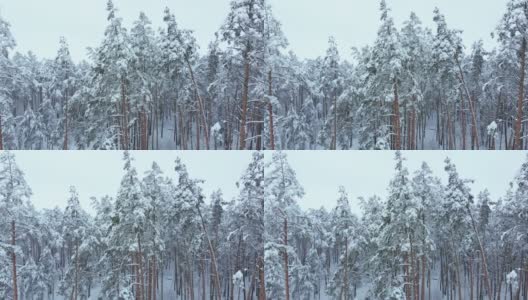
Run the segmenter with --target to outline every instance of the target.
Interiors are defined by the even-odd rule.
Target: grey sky
[[[335,152],[323,151],[287,151],[289,164],[295,169],[299,182],[304,187],[306,194],[300,205],[305,208],[318,208],[324,205],[328,210],[336,204],[339,186],[344,186],[347,190],[352,207],[357,213],[359,196],[369,197],[373,195],[386,196],[388,185],[394,174],[394,151],[339,151]],[[423,161],[427,162],[435,174],[446,184],[447,178],[444,168],[444,159],[449,156],[455,164],[461,177],[475,180],[471,188],[475,195],[487,187],[493,200],[504,195],[509,183],[517,173],[525,160],[528,152],[492,151],[414,151],[403,153],[406,160],[405,164],[412,175],[420,167]]]
[[[24,52],[31,50],[40,57],[55,57],[60,36],[65,36],[70,44],[72,56],[78,60],[86,57],[86,46],[96,47],[101,40],[106,24],[105,0],[0,0],[0,14],[12,24],[12,30],[18,44],[18,50]],[[276,16],[283,23],[283,30],[290,43],[290,48],[301,57],[313,58],[325,53],[329,35],[336,36],[343,58],[349,57],[351,46],[361,47],[374,41],[379,23],[378,0],[270,0]],[[506,0],[387,0],[398,26],[407,18],[413,9],[427,26],[433,27],[432,12],[436,5],[446,15],[449,26],[464,30],[463,37],[468,46],[478,39],[484,39],[486,47],[493,47],[495,43],[490,36],[505,9]],[[164,7],[168,6],[175,14],[180,26],[194,30],[203,52],[222,23],[228,11],[230,0],[114,0],[120,14],[128,27],[138,16],[140,11],[144,11],[152,21],[156,28],[162,25],[162,15]]]
[[[116,196],[123,173],[122,152],[114,151],[14,151],[16,160],[33,192],[32,202],[36,208],[42,208],[65,207],[69,192],[69,186],[73,185],[77,188],[83,208],[92,213],[90,197],[94,196],[99,198],[105,195]],[[186,165],[191,177],[206,180],[202,186],[207,197],[214,191],[220,188],[226,201],[239,194],[236,183],[251,160],[251,152],[209,151],[131,151],[138,174],[142,177],[145,171],[151,168],[152,162],[156,161],[167,177],[175,178],[174,163],[176,157],[180,157]]]

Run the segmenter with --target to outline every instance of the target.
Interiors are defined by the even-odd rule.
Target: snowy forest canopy
[[[76,189],[72,186],[65,209],[35,209],[31,203],[31,191],[12,153],[2,151],[0,160],[0,214],[7,217],[0,220],[0,299],[224,299],[235,300],[300,299],[392,299],[418,300],[432,299],[527,299],[528,292],[528,161],[521,163],[507,190],[499,197],[491,197],[487,190],[471,191],[472,180],[461,177],[450,158],[444,161],[445,182],[424,162],[417,170],[409,171],[402,153],[396,151],[392,176],[385,195],[350,200],[345,188],[336,186],[335,192],[326,196],[337,200],[331,208],[303,209],[304,191],[284,152],[254,152],[238,182],[239,195],[225,200],[220,189],[207,199],[201,188],[204,181],[193,178],[192,173],[179,159],[175,159],[174,174],[164,174],[156,163],[142,175],[137,173],[130,153],[123,152],[123,176],[116,195],[92,199],[93,215],[87,213],[81,205]],[[351,200],[360,202],[360,211],[351,210]]]
[[[481,41],[475,41],[471,47],[465,49],[460,30],[449,26],[448,19],[437,8],[434,12],[434,28],[426,28],[414,12],[400,27],[394,21],[385,0],[380,0],[380,26],[374,43],[353,51],[350,57],[338,52],[336,39],[330,38],[326,53],[315,59],[301,59],[292,51],[286,53],[287,40],[267,0],[231,0],[229,12],[203,55],[199,54],[193,32],[179,27],[173,13],[166,9],[163,28],[155,29],[145,14],[141,13],[131,28],[125,28],[117,10],[110,0],[107,4],[107,27],[100,43],[89,50],[87,62],[73,63],[66,40],[61,39],[56,57],[40,60],[33,54],[12,53],[16,43],[7,21],[0,18],[0,149],[341,149],[526,149],[525,126],[526,46],[528,34],[528,5],[526,0],[508,0],[502,16],[493,34],[498,44],[492,49],[485,49]]]

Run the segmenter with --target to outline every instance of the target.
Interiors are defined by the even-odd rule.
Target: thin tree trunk
[[[148,264],[148,270],[147,281],[148,279],[147,286],[147,300],[151,300],[152,298],[153,280],[153,256]],[[148,257],[147,260],[148,262]]]
[[[205,220],[204,222],[203,216],[199,207],[199,205],[197,205],[197,209],[201,219],[202,227],[203,230],[205,235],[208,242],[209,249],[213,265],[214,271],[215,284],[217,292],[216,295],[218,300],[221,300],[221,292],[220,283],[217,265],[215,252],[214,250],[205,225]]]
[[[13,300],[18,300],[18,294],[17,279],[16,258],[15,248],[16,244],[16,231],[15,220],[12,220],[11,224],[12,238],[12,247],[13,245],[12,254],[12,266],[13,286]]]
[[[284,266],[285,286],[285,300],[289,300],[290,299],[289,280],[289,270],[288,247],[288,222],[286,217],[284,220],[284,229],[283,227],[284,233],[284,248],[285,246],[284,253],[284,257],[283,255],[284,261]]]
[[[139,280],[139,285],[140,283],[139,290],[140,300],[143,300],[144,298],[144,281],[143,274],[142,257],[141,240],[139,234],[137,235],[138,247],[138,252],[137,256],[138,256],[137,262],[138,264]]]
[[[79,244],[78,240],[76,240],[75,257],[75,275],[74,296],[74,300],[77,300],[78,296],[78,274],[79,268],[78,249],[78,244]]]
[[[400,119],[399,104],[398,85],[395,79],[395,81],[393,85],[394,91],[393,112],[393,129],[395,141],[394,142],[394,150],[398,150],[401,149],[401,140]]]
[[[186,59],[187,64],[191,77],[195,91],[198,101],[200,113],[200,115],[204,129],[204,133],[206,141],[206,149],[209,150],[209,129],[207,123],[206,113],[205,113],[203,100],[199,92],[198,86],[195,79],[193,69],[190,63],[189,59]]]
[[[526,54],[527,42],[526,38],[523,38],[520,53],[520,60],[521,66],[520,75],[519,92],[517,106],[517,117],[515,121],[514,132],[514,141],[513,150],[522,150],[521,134],[522,120],[524,116],[523,111],[524,94],[525,74]]]
[[[241,109],[240,131],[239,138],[239,150],[246,150],[246,122],[248,106],[249,88],[250,67],[249,56],[249,52],[250,48],[248,44],[244,53],[244,74],[243,89]]]
[[[348,300],[348,288],[349,284],[348,275],[348,236],[345,236],[345,256],[344,275],[344,294],[345,300]]]
[[[480,145],[479,141],[477,124],[476,117],[476,112],[475,105],[472,100],[469,90],[465,81],[464,74],[459,60],[458,57],[455,58],[459,71],[460,80],[462,84],[464,90],[467,97],[471,114],[472,128],[472,135],[474,138],[475,145],[477,150],[479,150]]]
[[[476,226],[475,221],[471,212],[468,206],[468,212],[470,216],[472,222],[472,226],[473,228],[479,245],[482,262],[482,266],[484,273],[484,278],[486,286],[488,297],[489,300],[492,300],[492,293],[490,281],[488,271],[488,267],[485,252]]]
[[[65,107],[64,111],[65,117],[64,131],[64,135],[63,150],[68,150],[68,129],[69,123],[68,125],[69,120],[68,109],[68,100],[66,99]],[[0,142],[0,150],[1,148],[1,140]],[[0,125],[1,127],[1,123]],[[1,133],[0,135],[1,137]]]
[[[275,141],[274,130],[273,111],[273,107],[271,101],[271,99],[269,99],[268,104],[269,121],[270,139],[270,148],[271,150],[275,150]],[[268,73],[268,93],[269,97],[272,97],[272,73],[271,69]],[[1,122],[0,124],[0,139],[1,137]],[[0,151],[1,149],[1,140],[0,142]]]
[[[421,295],[420,299],[425,300],[425,284],[426,272],[425,274],[426,268],[426,259],[425,255],[422,255],[421,259],[422,261],[422,266],[421,290]]]
[[[469,286],[470,294],[470,299],[473,299],[473,293],[474,295],[473,290],[474,284],[473,279],[472,258],[470,258],[468,266],[469,275],[470,283],[470,288]]]

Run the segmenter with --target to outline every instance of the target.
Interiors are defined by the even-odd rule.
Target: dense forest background
[[[336,195],[327,196],[338,201],[329,209],[303,209],[304,190],[288,161],[285,153],[276,152],[267,167],[265,181],[265,258],[267,299],[385,299],[389,300],[444,299],[528,299],[528,264],[527,255],[528,235],[528,161],[523,163],[502,197],[493,199],[487,190],[471,191],[472,179],[462,178],[451,160],[446,158],[444,167],[447,177],[445,183],[432,170],[426,161],[414,172],[408,170],[402,153],[395,152],[393,177],[388,186],[386,196],[375,195],[367,198],[350,199],[344,187],[336,187]],[[351,202],[360,202],[360,212],[351,210]]]
[[[284,152],[254,152],[236,185],[240,192],[232,199],[225,199],[220,189],[207,196],[202,191],[203,180],[194,178],[180,159],[176,158],[173,174],[164,174],[156,163],[142,175],[138,174],[131,153],[123,152],[123,175],[116,194],[91,199],[92,215],[83,208],[75,187],[71,187],[66,208],[34,209],[31,190],[12,152],[1,152],[0,158],[0,214],[5,217],[0,221],[0,299],[133,299],[140,300],[167,299],[192,300],[217,299],[242,300],[293,299],[297,300],[324,299],[385,299],[389,300],[462,299],[527,299],[528,293],[528,161],[521,163],[508,188],[498,197],[491,197],[486,189],[472,192],[470,179],[462,178],[452,160],[445,159],[446,180],[440,180],[426,162],[411,173],[401,152],[395,152],[393,176],[385,196],[351,199],[343,187],[336,187],[336,194],[330,193],[320,203],[336,203],[319,209],[304,209],[305,192]],[[360,209],[351,210],[352,202],[360,204]]]
[[[32,192],[23,172],[18,166],[13,153],[4,151],[0,155],[0,212],[4,217],[0,222],[0,299],[207,299],[231,299],[255,299],[264,289],[263,274],[264,270],[263,209],[264,166],[262,153],[254,153],[239,181],[233,182],[239,189],[239,195],[231,199],[225,199],[220,189],[207,196],[202,192],[203,179],[193,179],[186,166],[179,158],[175,157],[174,174],[164,174],[156,162],[142,175],[137,173],[132,155],[127,152],[123,152],[123,175],[116,194],[91,199],[92,215],[82,207],[76,188],[70,187],[66,208],[35,209],[32,203]]]
[[[481,41],[461,41],[461,30],[450,27],[447,19],[437,8],[434,12],[435,28],[426,28],[414,12],[401,26],[393,21],[390,9],[384,0],[380,0],[380,23],[377,37],[373,44],[357,49],[343,59],[337,49],[337,41],[330,37],[326,54],[314,59],[301,59],[292,51],[286,52],[287,40],[267,0],[237,0],[230,3],[230,11],[205,51],[200,54],[192,31],[179,27],[174,15],[167,9],[163,16],[164,28],[154,28],[146,15],[141,13],[131,28],[125,28],[111,0],[107,4],[107,27],[99,45],[90,48],[87,61],[74,63],[70,57],[67,42],[61,38],[56,57],[38,60],[34,54],[12,53],[16,43],[7,21],[0,18],[0,149],[324,149],[527,149],[528,143],[525,133],[526,40],[528,36],[528,5],[526,0],[508,0],[502,15],[493,34],[498,44],[492,49],[485,49]]]

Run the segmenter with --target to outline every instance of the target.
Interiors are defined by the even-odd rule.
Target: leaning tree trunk
[[[484,272],[484,278],[486,286],[488,297],[489,300],[492,300],[492,293],[490,280],[489,278],[488,267],[483,245],[481,240],[476,226],[475,221],[471,212],[468,206],[468,212],[470,216],[472,222],[472,226],[475,233],[480,250],[481,257],[482,261],[482,268]]]
[[[199,207],[198,205],[197,208],[201,220],[202,228],[207,239],[210,253],[213,266],[214,270],[214,279],[217,299],[220,300],[221,298],[221,290],[219,277],[217,264],[215,252],[208,233],[203,216]]]
[[[458,67],[459,73],[459,78],[461,82],[462,86],[467,98],[470,110],[471,115],[472,129],[472,141],[475,145],[477,150],[479,150],[480,146],[480,144],[478,134],[477,121],[475,103],[473,103],[472,98],[472,97],[467,86],[462,68],[461,64],[457,56],[455,59]]]
[[[523,112],[524,90],[525,73],[526,53],[527,43],[526,38],[523,38],[520,53],[520,62],[521,64],[520,75],[519,92],[517,106],[517,117],[515,121],[514,132],[514,141],[513,150],[522,150],[521,134],[522,120],[524,115]]]
[[[200,116],[202,120],[202,124],[204,128],[204,132],[206,143],[206,149],[209,150],[209,129],[207,123],[207,119],[204,107],[203,99],[200,95],[197,83],[195,79],[193,69],[190,63],[189,59],[186,59],[187,64],[191,77],[195,91],[198,101],[200,113]]]

